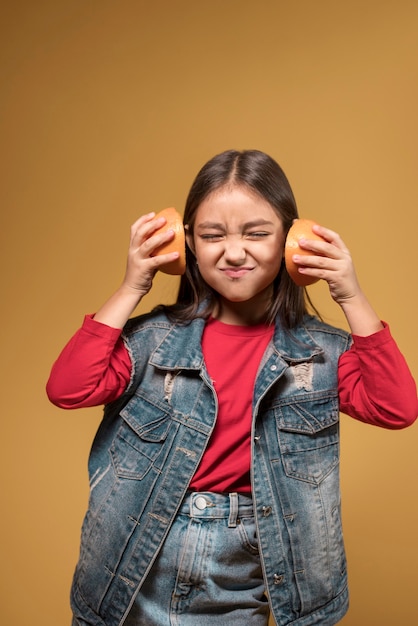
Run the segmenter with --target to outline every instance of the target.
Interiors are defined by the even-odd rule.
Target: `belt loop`
[[[235,492],[229,494],[230,505],[230,509],[228,523],[228,527],[230,528],[234,528],[237,526],[238,514],[238,494]]]
[[[193,515],[194,498],[194,494],[192,491],[188,496],[189,511],[189,515],[192,519]]]

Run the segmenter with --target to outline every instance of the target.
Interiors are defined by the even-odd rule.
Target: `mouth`
[[[237,268],[230,267],[222,268],[221,270],[224,274],[230,278],[235,279],[240,278],[246,275],[252,271],[253,269],[252,267],[244,266],[242,267],[235,267]]]

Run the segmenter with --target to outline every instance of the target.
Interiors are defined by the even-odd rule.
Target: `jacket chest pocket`
[[[121,425],[111,445],[110,452],[116,476],[136,480],[142,480],[152,467],[159,473],[168,453],[179,424],[169,407],[157,399],[155,403],[142,397],[135,395],[128,403],[120,413],[122,420]]]
[[[294,398],[292,402],[275,408],[277,433],[282,463],[286,475],[295,479],[312,483],[318,484],[339,464],[339,411],[337,394],[330,396],[314,396]]]

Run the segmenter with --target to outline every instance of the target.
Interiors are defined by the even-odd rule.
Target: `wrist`
[[[106,302],[97,312],[93,319],[113,327],[121,329],[126,323],[144,295],[138,291],[127,285],[123,284]]]
[[[367,336],[378,332],[384,328],[380,318],[375,311],[364,294],[361,291],[360,293],[350,298],[345,299],[339,303],[350,327],[352,334],[363,336]]]
[[[134,286],[129,284],[130,283],[123,282],[117,290],[116,294],[118,294],[120,298],[126,298],[127,300],[140,302],[140,301],[147,292]]]

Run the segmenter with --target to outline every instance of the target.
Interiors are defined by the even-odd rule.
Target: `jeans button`
[[[202,496],[199,496],[195,499],[194,504],[199,510],[203,510],[207,507],[207,503],[206,499]]]

